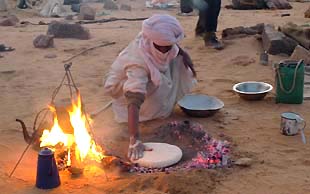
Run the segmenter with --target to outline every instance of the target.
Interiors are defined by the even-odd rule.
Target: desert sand
[[[310,101],[305,101],[300,105],[275,104],[275,89],[262,101],[251,102],[242,100],[232,90],[233,84],[244,81],[263,81],[274,85],[275,75],[271,64],[288,57],[284,56],[270,56],[271,63],[267,66],[259,65],[259,55],[262,50],[262,45],[254,36],[225,41],[226,48],[220,52],[204,47],[202,39],[195,37],[194,30],[198,16],[178,16],[178,8],[166,10],[145,9],[143,0],[123,1],[131,5],[133,11],[112,11],[109,15],[98,18],[121,17],[148,17],[155,13],[168,13],[177,17],[185,29],[186,37],[181,44],[191,55],[198,74],[198,83],[193,92],[216,96],[225,103],[225,107],[212,117],[206,118],[188,118],[177,105],[173,114],[165,120],[157,120],[141,124],[142,137],[150,133],[159,126],[170,121],[190,119],[203,125],[210,134],[216,137],[228,139],[232,144],[232,159],[246,157],[252,158],[254,162],[249,168],[236,167],[212,170],[200,169],[182,172],[143,174],[129,174],[109,175],[108,182],[102,170],[95,167],[85,170],[84,175],[77,178],[71,177],[68,172],[60,172],[62,185],[55,189],[43,191],[35,187],[37,156],[37,151],[30,148],[12,177],[8,176],[27,144],[23,140],[21,127],[14,119],[19,118],[24,120],[30,132],[35,114],[49,103],[52,92],[59,83],[64,73],[63,61],[85,49],[99,44],[104,41],[116,41],[115,45],[96,49],[79,56],[72,60],[73,64],[71,71],[83,97],[87,111],[94,111],[108,102],[110,98],[103,95],[103,79],[113,61],[120,51],[134,38],[141,28],[141,21],[131,22],[119,21],[101,24],[89,24],[84,26],[90,30],[91,40],[55,39],[55,48],[41,49],[34,48],[32,41],[37,35],[46,33],[47,25],[31,25],[11,27],[0,27],[0,42],[17,49],[11,52],[1,53],[0,64],[0,172],[0,194],[71,193],[81,194],[88,193],[160,193],[183,194],[191,193],[234,194],[303,194],[310,193],[310,146],[301,142],[300,135],[289,137],[280,134],[280,116],[282,112],[293,111],[302,115],[306,121],[310,122]],[[290,22],[301,24],[310,20],[302,17],[309,4],[292,2],[293,10],[251,10],[243,11],[224,9],[230,1],[224,0],[219,19],[218,36],[224,28],[240,26],[251,26],[260,23],[270,23],[277,26]],[[94,119],[94,131],[99,143],[111,148],[116,147],[125,152],[128,143],[126,125],[119,125],[114,121],[111,107]],[[30,21],[34,23],[41,21],[63,20],[59,18],[41,18],[31,10],[16,10],[11,6],[9,13],[16,14],[21,21]],[[55,54],[57,58],[44,58],[48,54]],[[310,142],[310,131],[306,128],[306,137]],[[290,13],[290,17],[281,17],[281,13]],[[91,4],[99,10],[102,4]],[[1,12],[2,16],[9,12]]]

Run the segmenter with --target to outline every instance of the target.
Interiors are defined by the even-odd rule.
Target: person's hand
[[[196,76],[196,72],[194,68],[194,65],[189,54],[180,47],[179,48],[179,54],[182,55],[183,59],[183,62],[186,68],[189,68],[192,72],[195,78]]]
[[[141,141],[134,138],[130,138],[130,142],[128,150],[128,158],[131,160],[137,160],[143,157],[143,152],[146,151],[152,151],[152,149],[145,146]]]

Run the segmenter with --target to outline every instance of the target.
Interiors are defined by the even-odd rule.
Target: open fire
[[[86,115],[83,113],[81,99],[79,94],[76,101],[71,100],[71,105],[68,111],[70,119],[70,123],[73,128],[73,133],[66,133],[63,131],[69,131],[61,128],[56,112],[56,108],[52,106],[49,107],[54,114],[53,122],[53,126],[49,129],[45,129],[40,139],[40,147],[47,147],[55,151],[56,155],[64,152],[66,156],[64,157],[66,161],[62,161],[66,167],[75,166],[82,166],[88,161],[95,161],[100,163],[105,156],[102,148],[95,142],[90,133],[87,121]]]

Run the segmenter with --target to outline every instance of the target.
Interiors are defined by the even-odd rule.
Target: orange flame
[[[70,155],[72,158],[73,154],[77,160],[82,162],[86,160],[84,159],[100,162],[104,156],[102,148],[98,145],[95,142],[92,138],[87,128],[87,121],[86,116],[82,113],[81,99],[79,95],[77,101],[77,102],[72,101],[72,110],[68,110],[70,117],[70,122],[74,129],[74,134],[65,134],[59,125],[58,121],[57,116],[54,116],[54,123],[51,130],[44,130],[42,135],[40,139],[41,140],[40,147],[53,147],[57,145],[63,145],[68,151],[68,160],[67,165],[71,165]],[[71,147],[75,145],[75,153],[71,153]],[[55,108],[53,107],[50,109],[55,113]]]

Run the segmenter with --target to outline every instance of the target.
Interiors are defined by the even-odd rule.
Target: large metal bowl
[[[191,94],[189,95],[185,95],[179,102],[178,100],[178,104],[183,111],[184,112],[188,115],[194,117],[206,117],[214,115],[217,111],[224,107],[224,103],[222,101],[215,97],[199,94]]]
[[[233,88],[234,91],[239,94],[240,97],[246,100],[262,100],[267,94],[269,92],[273,89],[272,85],[268,84],[269,83],[261,82],[250,81],[246,82],[242,82],[234,85]]]

